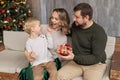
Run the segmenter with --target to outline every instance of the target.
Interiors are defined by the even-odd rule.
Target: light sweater
[[[66,44],[67,42],[67,36],[60,31],[61,30],[57,31],[53,29],[52,30],[52,35],[51,33],[53,40],[53,47],[54,48],[50,49],[50,51],[52,54],[54,59],[57,58],[59,58],[60,60],[60,58],[57,52],[56,52],[58,45]],[[45,34],[46,30],[46,28],[50,27],[49,26],[46,26],[42,27],[42,33]]]

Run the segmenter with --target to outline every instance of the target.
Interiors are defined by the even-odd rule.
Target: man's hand
[[[71,51],[67,52],[70,54],[66,56],[64,56],[60,55],[61,59],[66,60],[73,60],[74,56],[74,55]]]

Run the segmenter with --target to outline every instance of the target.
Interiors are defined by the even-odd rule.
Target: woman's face
[[[52,26],[50,26],[54,29],[59,29],[60,25],[59,27],[60,23],[60,21],[58,13],[55,11],[54,11],[51,16],[51,20],[50,18]]]

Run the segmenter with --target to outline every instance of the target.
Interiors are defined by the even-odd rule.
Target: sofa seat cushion
[[[18,67],[20,69],[24,68],[20,65],[22,65],[27,61],[23,51],[17,51],[5,49],[6,50],[1,51],[0,54],[0,72],[10,73],[14,73],[17,72]]]
[[[115,46],[116,38],[111,36],[108,36],[107,42],[105,50],[107,56],[108,57],[106,58],[111,60],[111,58],[114,52],[115,48]]]
[[[19,73],[20,73],[20,72],[23,68],[27,67],[29,62],[27,61],[29,60],[25,60],[21,65],[17,67],[17,71],[15,72]]]

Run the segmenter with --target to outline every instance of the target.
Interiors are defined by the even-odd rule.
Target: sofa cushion
[[[107,57],[107,59],[111,59],[112,56],[114,52],[115,46],[115,41],[116,41],[115,37],[109,36],[108,37],[108,38],[105,50]]]
[[[20,73],[20,72],[23,68],[27,67],[29,62],[27,61],[29,60],[25,60],[21,65],[17,67],[17,71],[15,72],[19,73]]]
[[[19,51],[9,50],[6,49],[0,52],[0,72],[11,73],[19,72],[17,70],[18,68],[21,69],[25,66],[21,66],[24,64],[25,65],[24,63],[28,61],[27,60],[25,56],[23,51]]]
[[[18,31],[3,31],[3,37],[5,48],[13,50],[16,50],[23,51],[25,47],[25,43],[28,36],[26,32],[25,34],[24,30],[23,32],[21,31],[22,32]]]

